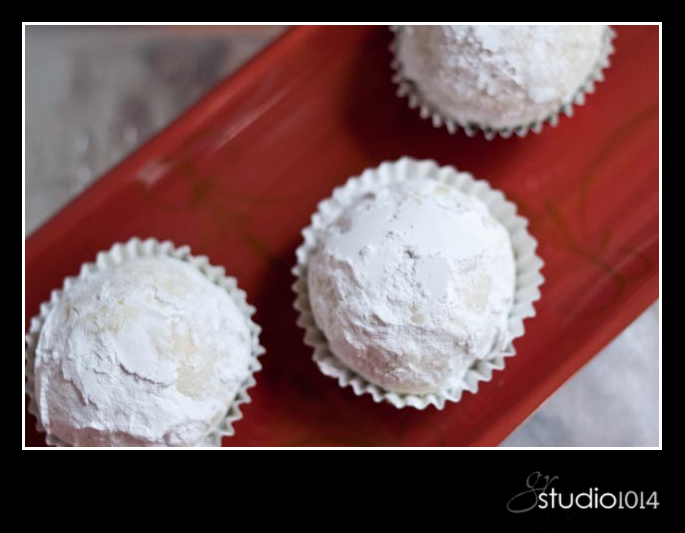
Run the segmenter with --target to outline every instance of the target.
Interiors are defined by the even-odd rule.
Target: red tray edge
[[[25,263],[31,263],[47,241],[54,239],[54,233],[63,231],[71,219],[79,216],[107,197],[110,190],[119,186],[121,181],[161,150],[163,146],[173,142],[179,136],[208,119],[215,110],[234,94],[263,74],[271,65],[270,56],[275,53],[281,53],[309,36],[317,28],[313,26],[300,26],[289,29],[261,51],[203,95],[200,99],[185,110],[169,124],[163,128],[105,172],[83,191],[66,204],[25,238]]]

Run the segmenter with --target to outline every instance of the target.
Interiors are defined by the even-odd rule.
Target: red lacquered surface
[[[371,27],[303,27],[291,31],[212,92],[196,106],[101,179],[26,241],[26,323],[65,276],[77,274],[81,262],[92,260],[97,251],[134,236],[170,239],[227,267],[258,308],[256,319],[263,327],[264,367],[232,439],[224,439],[224,445],[258,446],[321,445],[495,445],[658,296],[658,27],[619,27],[615,53],[606,79],[573,118],[562,118],[557,128],[546,127],[540,135],[490,141],[435,129],[395,96],[390,77],[389,30]],[[518,203],[540,245],[546,281],[536,317],[525,322],[527,334],[515,342],[519,354],[475,395],[467,394],[459,404],[449,404],[444,411],[399,409],[354,394],[318,372],[296,326],[290,272],[301,233],[318,201],[353,174],[403,155],[435,159],[488,180]],[[44,444],[27,413],[26,445]]]

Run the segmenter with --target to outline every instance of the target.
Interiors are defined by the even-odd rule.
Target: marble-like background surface
[[[94,179],[174,118],[223,77],[234,70],[283,31],[283,27],[63,27],[26,27],[26,133],[25,225],[27,236]],[[596,357],[553,395],[501,445],[506,446],[659,446],[658,341],[658,306],[654,304]]]

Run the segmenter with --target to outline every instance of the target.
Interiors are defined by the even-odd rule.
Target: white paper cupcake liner
[[[223,267],[210,265],[207,256],[193,256],[188,246],[175,247],[171,241],[160,242],[152,238],[144,240],[133,238],[125,243],[116,243],[109,250],[98,252],[95,263],[83,263],[78,276],[65,278],[62,289],[54,289],[49,300],[41,304],[39,314],[32,318],[29,331],[26,336],[26,393],[30,396],[29,411],[37,420],[36,429],[46,434],[46,443],[53,446],[71,446],[60,438],[47,432],[41,421],[35,394],[34,371],[36,349],[41,329],[50,311],[60,299],[62,295],[76,280],[88,278],[96,272],[106,270],[135,258],[168,256],[194,265],[198,270],[214,283],[227,291],[245,317],[251,334],[251,360],[249,366],[249,376],[245,379],[221,422],[199,442],[194,446],[220,446],[222,437],[235,435],[233,424],[243,417],[239,405],[251,402],[248,389],[256,385],[254,374],[262,369],[258,359],[265,351],[258,341],[261,329],[251,318],[256,309],[247,303],[245,292],[238,288],[236,279],[226,275]]]
[[[537,121],[512,127],[502,128],[483,127],[476,124],[464,124],[452,118],[446,116],[435,106],[423,99],[415,83],[405,76],[402,63],[398,57],[397,50],[398,46],[397,37],[403,26],[390,26],[393,33],[393,39],[390,45],[390,49],[393,54],[391,65],[394,72],[392,79],[398,87],[396,92],[399,97],[407,97],[410,109],[418,108],[420,116],[425,119],[430,119],[434,127],[439,128],[443,126],[453,135],[461,128],[467,136],[472,137],[481,131],[487,140],[492,140],[498,135],[504,138],[508,138],[515,134],[520,137],[525,137],[529,132],[540,133],[545,122],[554,127],[559,123],[559,118],[562,113],[569,117],[573,116],[574,110],[574,105],[583,105],[587,94],[594,93],[596,83],[604,80],[604,70],[610,66],[610,55],[615,51],[612,42],[617,34],[611,27],[607,26],[602,44],[600,58],[585,81],[579,88],[570,101],[564,104],[553,114]]]
[[[356,395],[370,394],[375,402],[386,401],[398,408],[411,407],[423,409],[430,405],[442,410],[446,401],[458,402],[465,390],[476,393],[480,381],[490,381],[493,371],[505,368],[505,358],[516,354],[512,341],[524,334],[523,320],[535,315],[534,302],[540,298],[540,285],[545,281],[540,272],[544,262],[536,253],[537,241],[527,231],[528,220],[517,214],[515,204],[507,200],[502,192],[491,188],[486,181],[474,179],[471,174],[458,171],[452,166],[441,166],[431,160],[418,161],[406,156],[395,162],[385,162],[375,168],[366,169],[360,176],[351,178],[342,186],[335,189],[331,197],[320,202],[309,226],[302,231],[304,242],[296,251],[296,263],[292,270],[296,280],[293,286],[295,297],[294,307],[299,313],[297,324],[305,330],[304,343],[314,348],[313,359],[322,373],[337,380],[341,387],[351,387]],[[372,384],[342,363],[330,349],[325,334],[317,327],[310,304],[307,278],[309,257],[319,243],[319,236],[355,199],[388,183],[408,180],[417,178],[428,178],[456,187],[464,193],[475,196],[485,203],[492,215],[509,231],[515,257],[516,271],[516,286],[514,300],[508,323],[510,342],[501,352],[476,361],[466,372],[458,387],[440,392],[422,395],[397,393]]]

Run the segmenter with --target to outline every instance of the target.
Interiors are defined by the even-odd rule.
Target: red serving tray
[[[242,420],[236,423],[237,436],[224,439],[225,446],[486,446],[498,444],[544,400],[659,296],[659,27],[617,27],[616,51],[605,81],[572,118],[563,117],[558,126],[526,137],[490,141],[435,129],[396,95],[391,79],[389,44],[392,35],[385,27],[302,27],[291,30],[220,85],[180,118],[113,169],[25,241],[26,324],[54,288],[102,249],[134,236],[153,237],[190,245],[194,254],[204,254],[237,278],[258,310],[255,320],[263,326],[262,342],[267,351]],[[358,397],[318,371],[295,323],[291,286],[294,251],[317,203],[353,174],[404,155],[435,159],[486,179],[518,203],[540,245],[546,280],[535,318],[525,321],[526,335],[515,342],[518,354],[474,395],[467,393],[460,403],[420,411],[373,403],[370,396]],[[32,416],[26,413],[25,445],[45,445]]]

